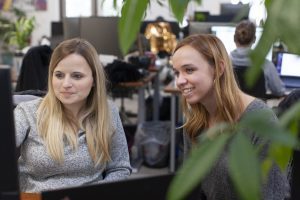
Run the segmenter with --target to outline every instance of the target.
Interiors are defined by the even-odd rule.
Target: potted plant
[[[3,43],[2,43],[1,47],[3,51],[2,56],[3,63],[12,66],[13,75],[13,79],[16,79],[20,70],[21,65],[24,53],[21,51],[26,47],[30,45],[31,35],[34,29],[35,25],[35,17],[27,17],[25,12],[17,8],[13,8],[10,12],[6,13],[9,17],[2,17],[1,26],[0,24],[1,29],[1,33],[0,35],[2,38]]]
[[[12,10],[4,14],[7,14],[5,15],[1,15],[0,18],[0,37],[2,42],[1,47],[2,50],[4,54],[9,54],[18,55],[22,54],[22,49],[30,44],[30,38],[35,26],[35,18],[33,17],[27,18],[26,13],[19,9],[15,8],[12,9]]]
[[[23,17],[19,17],[12,25],[12,29],[9,31],[8,31],[6,35],[8,43],[15,51],[16,52],[20,51],[30,44],[30,38],[35,26],[34,24],[35,20],[35,18],[34,17],[28,18],[25,16],[21,16]]]

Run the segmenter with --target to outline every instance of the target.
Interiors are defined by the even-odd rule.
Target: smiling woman
[[[48,92],[44,98],[21,103],[15,108],[17,146],[22,146],[19,162],[20,170],[20,187],[22,192],[38,192],[66,187],[94,184],[106,181],[119,180],[129,176],[131,172],[128,150],[125,136],[117,108],[112,102],[107,99],[105,75],[95,48],[85,40],[76,38],[64,41],[54,50],[50,61],[48,83]],[[28,136],[25,134],[29,130]]]
[[[269,114],[266,120],[275,126],[277,123],[277,118],[270,108],[262,101],[246,94],[239,89],[235,80],[231,63],[227,52],[222,42],[216,36],[207,34],[191,35],[179,42],[173,54],[172,61],[176,79],[176,84],[183,96],[183,110],[186,120],[183,126],[185,130],[184,139],[185,158],[196,154],[189,154],[193,147],[197,146],[198,141],[204,141],[205,135],[205,131],[210,128],[214,128],[222,123],[227,123],[232,126],[254,111],[264,110]],[[225,142],[231,136],[221,127],[219,139],[214,135],[208,135],[210,140],[220,142],[220,151],[221,156],[216,157],[216,163],[205,175],[201,183],[201,187],[199,191],[207,200],[226,199],[237,199],[240,194],[236,194],[235,188],[240,186],[232,184],[232,176],[238,169],[232,169],[228,163],[232,158],[230,154],[237,151],[242,146],[261,146],[260,157],[265,157],[267,150],[267,145],[263,146],[266,141],[262,141],[257,135],[248,130],[241,130],[237,136],[240,140],[233,140],[239,146],[235,149],[225,147]],[[271,168],[266,184],[259,189],[264,197],[260,198],[258,193],[252,195],[254,198],[249,199],[274,199],[283,200],[289,192],[287,178],[280,170],[278,166],[274,164]],[[201,143],[200,148],[210,148],[206,145],[212,146],[216,143],[211,142],[205,144]],[[185,171],[187,173],[179,173],[189,177],[188,173],[193,173]],[[250,176],[256,176],[254,171]],[[252,142],[244,143],[248,139]],[[197,174],[191,174],[190,177],[195,176]],[[256,162],[250,164],[256,166]],[[183,197],[177,197],[175,199],[180,199]],[[221,149],[225,149],[222,153]],[[209,165],[206,161],[205,165]],[[215,156],[210,154],[211,157]]]

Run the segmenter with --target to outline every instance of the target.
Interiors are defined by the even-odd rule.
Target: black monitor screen
[[[249,4],[237,4],[225,3],[221,3],[220,10],[221,15],[237,15],[248,16],[249,10],[250,9]]]
[[[18,172],[18,168],[16,156],[16,152],[15,133],[14,124],[13,105],[11,92],[10,68],[5,68],[0,70],[0,114],[1,128],[0,135],[1,133],[0,146],[0,156],[1,160],[0,169],[0,200],[9,199],[19,199],[19,191]]]
[[[60,22],[51,22],[51,34],[52,38],[54,36],[63,36],[64,32],[63,31],[63,22],[59,21]]]

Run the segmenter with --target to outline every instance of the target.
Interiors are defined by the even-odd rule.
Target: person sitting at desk
[[[180,41],[175,49],[172,58],[173,68],[176,79],[176,84],[182,95],[182,103],[185,120],[183,125],[184,131],[184,155],[188,157],[188,153],[195,144],[203,131],[214,126],[219,123],[224,122],[234,124],[250,112],[258,110],[264,109],[271,113],[270,118],[270,123],[277,123],[277,117],[270,108],[261,100],[248,95],[240,90],[235,80],[233,71],[230,59],[223,44],[216,36],[208,34],[190,35]],[[201,183],[201,196],[208,200],[221,200],[238,199],[229,176],[228,165],[228,152],[225,150],[222,155]],[[289,189],[287,178],[280,170],[278,166],[274,164],[271,168],[267,182],[262,189],[263,195],[263,199],[277,199],[283,200],[287,194]],[[261,141],[255,136],[250,138],[253,144],[258,146]]]
[[[231,60],[234,67],[250,67],[251,63],[248,55],[251,50],[251,45],[255,42],[256,38],[255,34],[256,32],[256,28],[255,24],[248,20],[242,20],[236,27],[234,38],[235,43],[237,48],[230,53]],[[285,90],[284,85],[279,76],[277,72],[276,68],[272,62],[266,59],[263,67],[263,71],[265,79],[265,83],[266,91],[270,91],[272,95],[278,96],[279,97],[284,96]]]
[[[97,52],[93,46],[85,40],[76,38],[64,41],[55,48],[50,62],[48,80],[48,91],[45,97],[21,103],[14,110],[15,117],[16,137],[17,146],[21,148],[19,162],[20,188],[22,192],[38,192],[66,187],[95,184],[105,181],[112,181],[124,179],[130,175],[131,171],[128,149],[124,132],[117,108],[111,101],[107,100],[105,71],[100,63]]]

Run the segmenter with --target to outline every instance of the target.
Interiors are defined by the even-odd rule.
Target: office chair
[[[288,173],[288,178],[290,183],[291,189],[291,196],[290,200],[293,200],[300,199],[300,189],[299,191],[300,183],[300,170],[299,172],[300,166],[300,150],[298,149],[294,149],[292,157],[290,161],[290,167]],[[299,102],[300,102],[300,89],[295,89],[280,102],[277,109],[277,115],[280,116],[295,104]],[[300,126],[298,124],[298,139],[300,139],[300,132],[299,128]],[[300,122],[299,120],[298,123]]]
[[[48,69],[49,67],[50,58],[52,53],[52,49],[48,46],[47,45],[44,45],[40,46],[31,47],[25,55],[22,61],[20,73],[17,82],[15,91],[17,92],[21,91],[30,90],[47,90]]]
[[[251,87],[249,87],[246,83],[246,78],[245,78],[248,67],[249,66],[233,66],[234,71],[236,80],[241,90],[246,93],[252,96],[259,98],[263,100],[266,100],[267,98],[265,82],[265,79],[264,74],[262,69],[261,72],[257,80],[253,86]]]
[[[114,99],[119,98],[121,99],[120,114],[121,119],[123,123],[127,122],[127,124],[132,124],[131,120],[128,118],[132,116],[132,114],[128,112],[126,112],[125,107],[125,101],[124,103],[125,98],[132,98],[133,92],[134,94],[137,90],[133,87],[124,87],[118,84],[120,84],[120,83],[137,81],[143,78],[144,74],[141,73],[136,65],[119,60],[114,60],[113,62],[105,66],[105,72],[107,76],[108,80],[107,86],[110,96]]]

